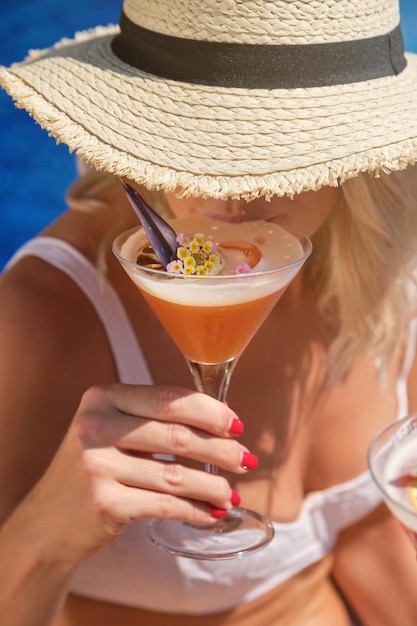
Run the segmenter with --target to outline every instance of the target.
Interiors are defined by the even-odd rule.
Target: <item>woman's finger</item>
[[[108,491],[101,501],[101,515],[115,517],[115,513],[112,509],[112,503],[117,496],[117,518],[120,530],[126,525],[138,519],[163,518],[184,521],[197,524],[214,523],[218,517],[219,508],[207,502],[189,499],[172,494],[148,490],[137,489],[119,484],[117,492],[113,484],[113,489]]]
[[[232,492],[228,482],[222,476],[210,474],[202,470],[188,467],[174,461],[164,461],[150,457],[140,458],[129,456],[113,448],[103,459],[103,473],[111,473],[115,480],[123,485],[139,489],[174,495],[183,498],[208,502],[217,507],[226,508],[231,507]],[[96,472],[98,460],[94,457],[93,463]]]
[[[173,401],[177,406],[165,411],[163,420],[149,414],[155,411],[159,401],[155,399],[151,387],[115,385],[109,393],[106,388],[96,387],[86,393],[77,415],[76,432],[84,448],[114,446],[122,450],[142,454],[167,454],[185,457],[204,463],[210,463],[234,472],[242,472],[245,468],[254,469],[247,461],[247,449],[230,436],[224,437],[224,425],[222,434],[215,436],[201,429],[208,423],[213,407],[218,416],[217,424],[223,419],[223,425],[228,424],[231,410],[208,396],[195,392],[180,391],[181,401]],[[132,415],[120,411],[121,404],[125,409],[134,401],[149,415],[145,417]],[[188,425],[187,420],[199,425],[196,429]],[[170,421],[166,420],[170,412]],[[164,387],[163,395],[167,398]],[[148,398],[148,405],[143,399]],[[175,390],[174,396],[179,396]],[[162,397],[157,392],[156,397]]]
[[[241,434],[243,426],[235,413],[225,404],[209,396],[198,392],[176,387],[114,384],[107,387],[97,387],[90,391],[94,394],[99,394],[102,402],[102,395],[106,396],[108,402],[122,413],[129,415],[149,418],[167,422],[178,422],[199,428],[215,435],[228,436],[235,434]]]
[[[247,465],[245,461],[248,452],[247,448],[234,439],[215,437],[203,431],[178,423],[165,423],[137,418],[138,424],[130,432],[126,432],[114,443],[118,448],[126,451],[153,454],[166,454],[191,459],[198,462],[216,465],[225,470],[242,473]]]

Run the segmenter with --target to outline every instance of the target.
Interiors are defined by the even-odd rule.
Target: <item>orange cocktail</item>
[[[193,306],[174,303],[158,298],[142,290],[143,295],[167,331],[171,335],[186,358],[202,363],[216,363],[223,362],[235,357],[241,353],[265,319],[285,289],[280,289],[272,294],[258,299],[234,304],[215,306]]]
[[[114,252],[127,273],[182,352],[189,366],[197,390],[224,401],[234,367],[241,353],[259,328],[311,252],[311,244],[306,237],[289,233],[275,224],[259,221],[230,224],[198,216],[169,222],[175,232],[170,232],[178,246],[169,261],[170,254],[155,258],[155,250],[150,247],[143,229],[134,229],[119,236],[114,243]],[[226,517],[208,525],[195,525],[167,519],[157,519],[150,523],[149,536],[157,546],[175,555],[201,559],[225,559],[245,555],[261,548],[272,540],[273,528],[270,521],[256,512],[243,508],[235,507],[228,511]],[[214,474],[218,469],[208,463],[205,470]],[[155,248],[160,243],[155,237]]]
[[[303,255],[302,247],[298,240],[279,226],[262,221],[246,222],[242,224],[229,224],[201,217],[193,217],[170,222],[177,231],[204,232],[206,238],[215,241],[223,255],[224,266],[219,275],[207,276],[169,274],[163,271],[141,270],[136,262],[139,250],[146,240],[143,230],[131,231],[120,248],[121,255],[129,262],[124,266],[133,281],[187,359],[208,364],[223,362],[239,356],[270,312],[299,268],[298,261]],[[253,248],[257,250],[256,264],[249,273],[235,274],[235,268],[252,255]]]

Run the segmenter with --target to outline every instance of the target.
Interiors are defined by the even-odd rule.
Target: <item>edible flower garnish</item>
[[[167,264],[166,268],[167,272],[188,275],[214,275],[219,274],[224,264],[223,256],[218,252],[216,244],[209,240],[206,240],[204,234],[198,232],[192,237],[183,233],[177,235],[176,241],[179,245],[176,252],[176,259]]]
[[[236,267],[235,272],[237,274],[244,274],[249,273],[251,272],[251,268],[249,264],[245,262],[240,264]]]
[[[413,483],[415,484],[409,487],[408,496],[409,494],[409,499],[414,509],[417,509],[417,482]]]
[[[241,274],[250,273],[257,265],[262,257],[261,251],[253,243],[246,241],[222,241],[216,244],[209,240],[201,233],[196,233],[192,237],[187,234],[180,233],[175,236],[174,243],[174,251],[170,261],[165,266],[161,264],[149,242],[144,243],[138,251],[136,262],[140,265],[153,269],[162,270],[175,274],[203,276],[208,275],[218,275],[226,268],[230,268],[230,273]]]

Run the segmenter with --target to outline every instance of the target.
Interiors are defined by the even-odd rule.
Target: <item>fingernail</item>
[[[238,436],[242,434],[244,430],[244,425],[242,421],[237,418],[233,418],[230,425],[228,433],[235,436]]]
[[[227,511],[224,509],[212,506],[210,509],[210,512],[211,516],[217,519],[222,519],[226,517],[227,515]]]
[[[238,493],[232,489],[231,492],[230,503],[231,501],[232,506],[234,506],[234,507],[239,505],[241,501],[241,499]]]
[[[256,469],[258,466],[259,461],[257,456],[251,453],[247,452],[243,452],[241,462],[241,466],[243,469],[252,470]]]

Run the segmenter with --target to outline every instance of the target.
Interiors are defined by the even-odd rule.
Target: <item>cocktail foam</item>
[[[221,246],[221,242],[246,242],[258,248],[261,254],[260,260],[249,274],[234,274],[236,264],[244,262],[243,253],[234,247],[220,247],[226,262],[222,271],[218,276],[190,276],[168,275],[165,271],[157,272],[135,266],[139,248],[146,242],[146,234],[142,228],[132,231],[121,246],[120,255],[130,263],[126,269],[135,284],[155,297],[175,303],[193,306],[226,306],[251,301],[267,296],[287,286],[296,274],[299,268],[298,261],[306,256],[300,240],[278,225],[260,220],[237,223],[228,223],[200,216],[194,216],[169,221],[177,233],[187,233],[192,235],[197,232],[204,233],[205,239]]]

